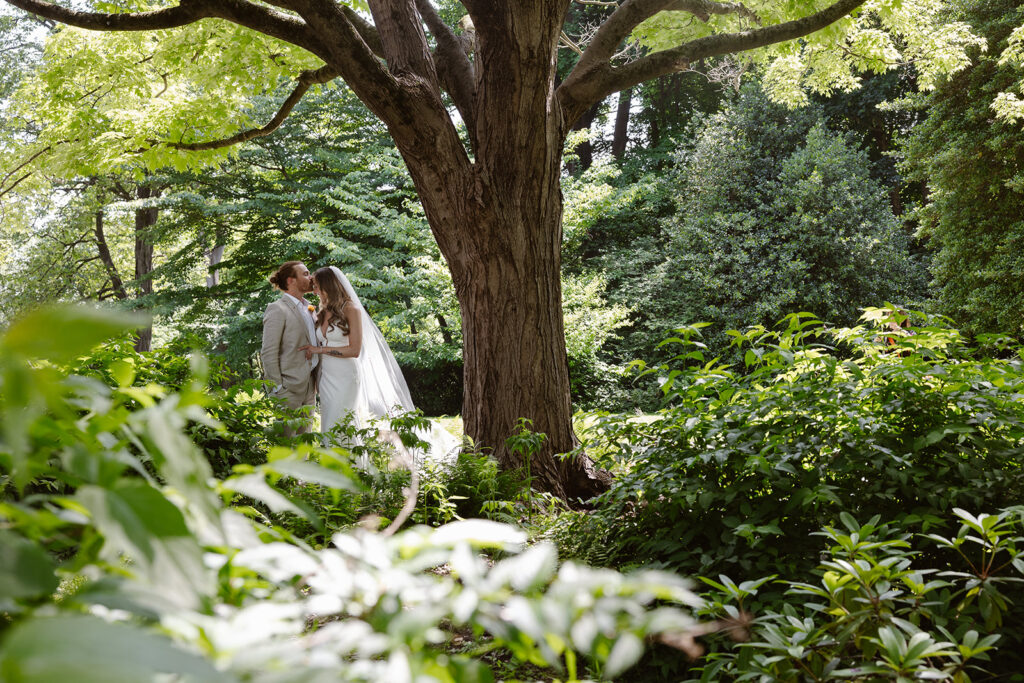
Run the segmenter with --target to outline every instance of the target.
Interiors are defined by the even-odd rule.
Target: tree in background
[[[906,67],[882,74],[872,74],[864,78],[861,87],[854,91],[836,93],[829,97],[816,98],[830,127],[840,131],[848,131],[856,136],[856,141],[867,153],[872,163],[872,177],[888,188],[892,212],[899,217],[924,198],[924,186],[919,182],[909,182],[898,170],[898,143],[923,117],[923,111],[899,105],[903,100],[917,90],[913,71]]]
[[[155,244],[154,228],[158,211],[152,202],[157,191],[151,179],[138,183],[127,176],[76,179],[35,178],[28,192],[11,192],[13,201],[5,205],[12,217],[3,234],[9,245],[1,270],[2,275],[0,315],[9,320],[43,303],[65,300],[112,301],[132,310],[147,306],[153,290],[152,274]],[[151,349],[152,327],[137,330],[136,350],[147,351]]]
[[[943,82],[921,102],[925,118],[906,140],[904,171],[928,187],[927,202],[915,213],[922,235],[934,251],[932,274],[940,308],[967,331],[1024,334],[1024,174],[1024,143],[1019,122],[996,116],[992,106],[999,93],[1012,91],[1021,74],[1015,65],[1000,58],[1024,19],[1024,9],[1016,2],[1001,0],[975,0],[960,8],[960,15],[990,42],[988,52],[975,54],[976,64]]]
[[[715,336],[707,340],[714,354],[727,353],[724,330],[756,324],[772,326],[786,314],[807,310],[835,323],[853,323],[861,306],[924,296],[924,268],[909,253],[908,237],[890,208],[886,187],[871,177],[872,163],[848,135],[830,131],[818,106],[793,109],[771,103],[754,83],[721,112],[699,122],[678,156],[677,165],[660,180],[648,178],[609,197],[610,211],[583,223],[591,246],[582,250],[581,262],[606,272],[611,300],[632,309],[631,324],[612,347],[620,361],[647,357],[673,328],[702,321],[712,323]]]

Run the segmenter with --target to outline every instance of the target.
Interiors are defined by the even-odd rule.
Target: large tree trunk
[[[525,466],[522,456],[505,447],[505,440],[515,432],[520,417],[532,420],[532,431],[546,434],[545,448],[531,458],[530,470],[537,487],[568,499],[589,498],[599,492],[608,481],[595,471],[589,459],[582,455],[562,462],[553,455],[573,450],[578,444],[572,429],[572,414],[560,285],[561,197],[556,185],[533,196],[541,204],[516,202],[514,196],[500,197],[477,218],[482,233],[491,236],[475,249],[473,257],[453,266],[462,316],[464,341],[464,391],[463,418],[466,430],[477,442],[493,446],[500,464],[508,470]],[[537,167],[535,178],[553,177]]]
[[[478,176],[476,184],[487,198],[483,204],[445,200],[443,193],[420,193],[426,207],[444,203],[451,225],[473,225],[473,239],[460,240],[459,248],[445,254],[451,269],[462,316],[464,359],[464,397],[462,413],[465,432],[477,443],[488,447],[504,469],[520,469],[526,464],[521,456],[506,447],[506,440],[516,432],[520,417],[532,421],[531,430],[547,435],[543,449],[532,456],[529,464],[534,486],[569,500],[590,498],[606,489],[611,476],[597,469],[584,453],[563,461],[555,456],[572,450],[579,444],[572,430],[572,413],[560,282],[561,196],[558,184],[558,152],[518,172],[505,164],[504,171],[487,178]],[[444,223],[439,230],[448,235]],[[456,206],[466,212],[454,213]]]
[[[547,435],[543,449],[531,457],[530,468],[534,485],[567,499],[589,498],[608,487],[608,473],[598,472],[585,454],[561,461],[554,456],[575,449],[561,294],[560,255],[562,237],[561,156],[568,124],[554,98],[555,54],[561,19],[543,16],[552,6],[540,3],[510,8],[496,5],[485,30],[477,28],[477,58],[490,67],[477,72],[477,114],[470,133],[476,158],[470,163],[461,146],[448,145],[438,136],[426,152],[405,130],[391,130],[413,177],[433,231],[452,273],[462,316],[464,347],[464,391],[463,418],[466,434],[491,450],[504,469],[520,468],[526,463],[505,445],[521,418],[532,420],[532,430]]]

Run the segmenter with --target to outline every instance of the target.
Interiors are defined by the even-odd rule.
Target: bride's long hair
[[[327,332],[336,327],[341,330],[343,334],[348,335],[350,331],[348,321],[343,309],[350,300],[348,295],[329,267],[317,269],[313,276],[322,295],[320,307],[317,316],[317,327],[322,328],[325,319],[329,313],[331,317]]]

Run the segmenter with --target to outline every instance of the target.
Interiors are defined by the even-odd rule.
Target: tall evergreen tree
[[[615,213],[594,221],[592,231],[606,236],[603,249],[586,258],[606,270],[614,300],[632,309],[631,328],[624,330],[617,352],[629,358],[648,357],[673,328],[698,322],[713,322],[707,341],[713,354],[727,354],[727,329],[757,324],[772,326],[786,314],[807,310],[832,323],[854,322],[861,307],[924,296],[924,267],[909,253],[908,236],[890,209],[886,187],[871,176],[872,165],[865,151],[859,150],[853,134],[830,131],[819,106],[793,110],[770,102],[754,83],[723,110],[696,123],[694,137],[679,153],[676,166],[658,183],[643,182],[632,191],[643,201],[622,201]]]

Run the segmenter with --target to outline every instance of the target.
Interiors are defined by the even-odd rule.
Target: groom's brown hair
[[[278,288],[279,290],[284,291],[288,289],[287,282],[288,278],[295,277],[296,266],[302,263],[302,261],[295,260],[286,262],[280,266],[276,272],[270,276],[269,280],[271,284]]]

